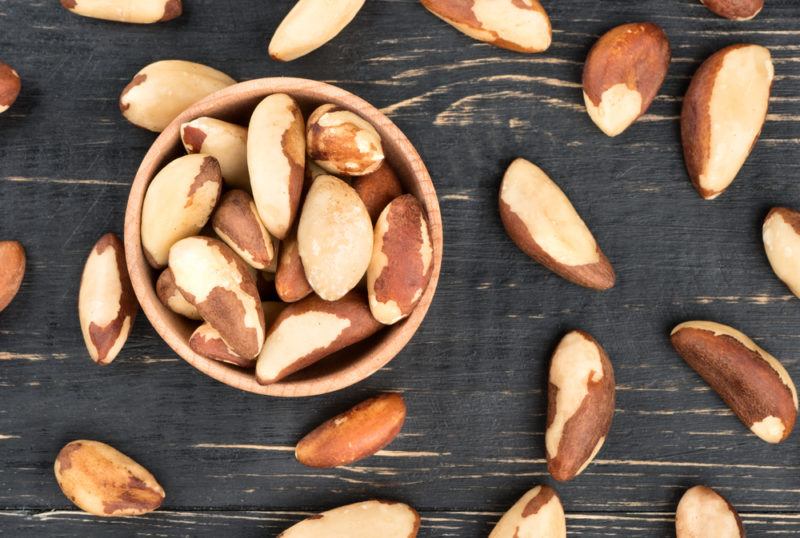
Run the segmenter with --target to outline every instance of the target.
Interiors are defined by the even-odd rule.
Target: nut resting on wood
[[[0,61],[0,113],[7,111],[16,100],[21,90],[21,81],[17,71],[8,65]]]
[[[615,379],[612,365],[605,351],[593,337],[584,331],[570,331],[562,338],[553,355],[549,373],[547,427],[545,437],[546,452],[549,472],[556,480],[565,481],[573,479],[589,465],[604,444],[610,429],[615,407]]]
[[[97,516],[133,516],[142,515],[153,511],[160,507],[165,497],[164,490],[149,471],[124,454],[104,443],[88,440],[77,440],[69,443],[60,450],[54,465],[55,477],[64,495],[77,506],[84,511]]]
[[[676,538],[744,538],[745,532],[738,513],[728,501],[712,489],[704,486],[694,486],[685,492],[680,501],[677,508],[675,521],[676,533]]]
[[[789,437],[795,424],[798,408],[798,398],[795,386],[787,371],[778,360],[757,345],[749,338],[732,327],[709,321],[689,321],[676,326],[671,333],[671,340],[675,349],[684,359],[715,391],[748,428],[761,439],[770,443],[779,443]]]
[[[761,12],[764,6],[764,0],[700,0],[710,11],[722,17],[740,21],[753,19]]]
[[[560,276],[578,285],[599,290],[609,289],[615,284],[615,273],[609,261],[603,253],[588,228],[563,192],[540,168],[526,160],[518,158],[508,167],[500,188],[499,205],[500,217],[509,236],[520,249],[535,260]]]
[[[556,491],[547,485],[540,485],[529,491],[505,513],[490,534],[488,538],[566,538],[566,517],[559,497]]]
[[[145,24],[169,21],[176,18],[182,14],[182,0],[61,0],[61,5],[73,13],[87,17],[127,23]]]
[[[78,306],[80,324],[86,346],[93,361],[102,365],[110,364],[121,350],[127,340],[138,310],[138,304],[128,274],[123,244],[115,234],[109,233],[100,238],[88,256],[81,279]]]
[[[26,254],[24,248],[20,242],[16,241],[0,241],[0,313],[11,303],[18,292],[24,278],[26,267]]]
[[[779,207],[771,209],[762,226],[762,236],[765,250],[771,267],[780,280],[784,282],[794,295],[800,297],[800,212],[784,207]]]
[[[403,503],[381,500],[370,500],[339,507],[308,518],[283,531],[277,538],[415,538],[419,531],[420,517],[414,509]]]
[[[386,393],[362,402],[346,412],[336,416],[323,423],[308,434],[298,443],[295,452],[296,459],[301,463],[310,467],[327,468],[350,464],[372,455],[391,443],[401,430],[406,416],[406,408],[402,394]]]

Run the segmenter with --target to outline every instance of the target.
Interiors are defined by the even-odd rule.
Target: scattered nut
[[[798,407],[798,399],[795,387],[788,373],[778,360],[757,345],[750,338],[731,327],[710,321],[689,321],[676,326],[671,333],[672,345],[684,359],[715,391],[748,428],[760,438],[770,443],[778,443],[788,438],[795,424]]]
[[[671,52],[668,39],[661,27],[652,23],[631,23],[616,27],[602,36],[591,49],[584,66],[583,77],[584,100],[589,114],[596,125],[607,135],[613,137],[620,134],[645,113],[656,96],[666,76],[671,58]]]
[[[615,407],[615,382],[612,364],[602,346],[588,333],[575,330],[565,335],[554,352],[550,367],[548,393],[548,415],[545,441],[549,473],[557,480],[566,481],[575,478],[590,464],[603,445],[610,429]]]
[[[609,261],[600,249],[595,239],[566,196],[541,168],[519,157],[512,163],[505,174],[500,191],[500,215],[508,235],[520,249],[535,260],[560,276],[576,284],[599,290],[612,288],[615,282],[615,273]]]
[[[249,271],[247,265],[226,245],[218,240],[205,237],[190,237],[179,241],[172,246],[169,255],[169,265],[174,275],[176,285],[187,300],[196,307],[203,319],[218,331],[224,341],[237,356],[248,360],[258,355],[264,341],[265,321],[254,277]]]
[[[364,339],[377,332],[382,326],[371,315],[366,301],[362,295],[356,292],[351,292],[337,301],[326,301],[313,294],[300,301],[289,305],[281,312],[269,331],[266,341],[258,360],[256,372],[257,379],[260,384],[268,384],[273,383],[320,360],[329,355]]]
[[[319,107],[309,116],[306,131],[308,156],[324,169],[333,174],[348,176],[359,176],[373,172],[379,168],[384,160],[384,154],[380,136],[372,125],[355,113],[333,104],[326,104]]]
[[[255,358],[244,358],[238,355],[226,344],[217,330],[207,323],[203,323],[194,331],[189,339],[189,347],[195,352],[202,356],[215,360],[228,363],[245,368],[251,368],[255,366]]]
[[[0,62],[0,114],[9,109],[16,100],[21,90],[21,81],[17,72],[7,64]]]
[[[182,14],[182,0],[137,0],[133,3],[129,0],[61,0],[61,5],[73,13],[87,17],[129,23],[145,24],[169,21],[176,18]]]
[[[228,187],[251,191],[249,172],[247,165],[247,128],[231,123],[207,117],[202,117],[183,124],[181,128],[181,138],[186,151],[191,154],[196,153],[203,153],[216,158],[220,165],[223,180]]]
[[[527,492],[509,511],[505,513],[490,534],[488,538],[520,538],[524,537],[559,538],[566,538],[566,519],[562,504],[555,490],[545,485],[540,485]]]
[[[275,277],[275,285],[276,291],[281,300],[290,303],[304,298],[313,291],[306,277],[299,253],[296,231],[292,231],[283,241]]]
[[[215,158],[203,154],[181,156],[163,168],[154,178],[148,187],[143,204],[141,222],[141,237],[144,254],[151,266],[158,269],[166,265],[170,247],[179,240],[196,234],[204,227],[219,199],[222,186],[220,167]]]
[[[251,266],[262,271],[271,265],[275,254],[273,247],[273,241],[260,219],[254,201],[248,193],[242,190],[231,190],[223,196],[212,220],[212,225],[215,233],[245,261]]]
[[[552,39],[552,30],[550,20],[546,12],[538,0],[421,0],[422,5],[438,17],[470,37],[509,50],[526,53],[536,53],[545,51],[550,47]]]
[[[744,528],[737,512],[727,500],[712,489],[704,486],[695,486],[685,492],[678,505],[675,522],[677,538],[745,538]]]
[[[192,104],[217,91],[237,82],[222,72],[201,64],[178,60],[165,60],[150,64],[137,73],[123,90],[120,97],[120,109],[127,120],[136,125],[155,132],[161,132],[171,121]]]
[[[326,421],[304,437],[298,444],[295,451],[296,460],[309,467],[328,468],[350,464],[372,455],[391,443],[402,428],[406,414],[406,408],[402,394],[386,393],[362,402],[346,412]]]
[[[24,248],[20,242],[16,241],[0,241],[0,313],[11,303],[18,292],[23,280],[26,268],[26,256]]]
[[[175,283],[174,276],[170,268],[166,268],[160,275],[156,283],[156,293],[161,303],[174,312],[178,314],[193,320],[198,320],[202,319],[196,308],[186,300],[178,289]]]
[[[765,219],[762,229],[762,235],[766,253],[773,271],[790,289],[796,296],[800,297],[800,212],[785,207],[776,207],[771,210]]]
[[[317,294],[325,300],[334,301],[342,297],[357,285],[366,272],[372,255],[373,241],[373,227],[365,206],[354,190],[345,182],[332,176],[320,176],[313,183],[307,194],[299,221],[297,235],[299,252],[308,282]]]
[[[395,199],[383,210],[375,225],[372,257],[367,272],[367,285],[370,308],[373,315],[378,321],[386,325],[390,325],[406,317],[412,312],[427,286],[431,275],[433,253],[427,222],[422,208],[414,196],[407,194]]]
[[[278,538],[331,538],[336,537],[359,538],[416,538],[420,524],[419,514],[408,505],[396,502],[381,500],[370,500],[340,507],[308,518],[296,524],[278,535]]]
[[[142,515],[153,511],[160,507],[165,497],[164,490],[149,471],[124,454],[104,443],[88,440],[77,440],[69,443],[61,449],[54,463],[55,477],[64,495],[80,509],[97,516],[133,516]]]
[[[115,234],[109,233],[100,238],[88,256],[81,279],[78,306],[80,324],[86,346],[93,361],[102,365],[110,364],[122,349],[128,337],[138,310],[138,304],[128,275],[123,244]]]
[[[705,199],[714,199],[727,189],[737,175],[747,159],[759,136],[766,117],[774,71],[769,50],[757,45],[740,44],[727,47],[717,52],[705,61],[695,74],[684,99],[681,120],[681,129],[684,153],[688,173],[698,193]]]
[[[366,0],[339,0],[335,2],[328,0],[298,0],[296,4],[284,19],[276,30],[269,44],[269,56],[275,60],[288,62],[303,56],[315,50],[334,38],[353,20]]]
[[[760,13],[764,6],[764,0],[700,0],[710,11],[722,17],[734,20],[742,21],[752,19]]]
[[[365,175],[354,178],[352,185],[364,203],[372,221],[375,222],[382,211],[391,201],[403,194],[403,188],[392,167],[384,160],[383,164],[375,171]]]
[[[298,105],[290,96],[283,94],[273,94],[261,101],[252,114],[249,126],[247,148],[247,157],[253,195],[260,217],[270,234],[279,239],[285,238],[295,219],[301,197],[304,181],[305,155],[305,126],[302,114]]]

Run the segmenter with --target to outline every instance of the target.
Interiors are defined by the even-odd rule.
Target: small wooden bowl
[[[387,364],[406,345],[418,328],[427,312],[436,288],[440,271],[443,245],[441,215],[434,187],[428,172],[416,150],[400,130],[383,114],[367,102],[344,90],[321,82],[294,78],[265,78],[241,83],[222,90],[193,105],[176,118],[157,138],[144,158],[131,187],[125,218],[124,237],[127,264],[134,290],[145,314],[156,331],[177,354],[202,372],[228,385],[257,394],[287,397],[310,396],[342,389],[366,378]],[[155,280],[158,275],[148,264],[143,255],[140,235],[142,206],[147,187],[154,176],[166,163],[184,153],[180,138],[180,124],[202,116],[208,116],[246,125],[253,109],[264,97],[274,93],[287,93],[297,100],[306,116],[317,106],[324,103],[333,103],[356,112],[372,123],[381,136],[387,160],[396,171],[406,191],[416,196],[426,210],[429,223],[433,250],[433,264],[430,282],[413,313],[403,321],[382,330],[372,338],[342,351],[277,383],[264,386],[258,384],[253,370],[245,370],[200,356],[190,349],[188,340],[196,324],[172,312],[160,302],[155,293]]]

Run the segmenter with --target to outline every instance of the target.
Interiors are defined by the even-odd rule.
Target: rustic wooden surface
[[[288,0],[186,0],[186,15],[166,25],[135,27],[79,18],[64,11],[55,0],[0,0],[0,54],[22,74],[23,92],[15,107],[0,118],[0,237],[21,240],[28,248],[29,268],[20,294],[0,319],[0,533],[12,536],[270,536],[311,512],[375,496],[407,501],[423,513],[422,536],[484,536],[504,510],[536,482],[550,482],[542,462],[547,358],[558,339],[570,327],[586,329],[603,343],[616,367],[618,406],[610,438],[592,466],[572,483],[556,484],[568,512],[571,534],[591,536],[670,536],[675,505],[685,487],[702,482],[718,489],[741,511],[749,537],[800,534],[800,433],[776,447],[754,438],[671,349],[667,335],[674,323],[693,318],[709,318],[738,327],[778,357],[800,380],[800,304],[771,273],[760,240],[760,223],[772,204],[800,206],[800,7],[795,0],[767,0],[766,10],[753,22],[736,23],[713,17],[696,0],[546,0],[556,30],[552,49],[541,56],[523,56],[474,42],[428,14],[415,0],[370,0],[348,30],[325,48],[286,66],[266,57],[266,41],[292,2]],[[279,400],[237,392],[203,376],[169,351],[141,315],[121,356],[108,368],[94,366],[84,351],[76,314],[77,285],[85,256],[101,233],[121,230],[128,185],[153,136],[124,122],[117,108],[118,93],[133,73],[149,62],[166,58],[190,59],[221,68],[240,80],[277,75],[305,76],[338,84],[382,108],[412,140],[428,165],[439,192],[445,227],[445,261],[437,297],[419,333],[391,366],[349,390],[308,400]],[[761,141],[731,190],[714,202],[700,200],[683,170],[677,121],[682,94],[699,62],[720,47],[743,40],[769,46],[774,55],[777,75],[769,116]],[[505,236],[496,209],[496,194],[503,169],[518,155],[543,165],[570,196],[615,265],[620,281],[611,292],[595,293],[572,286],[528,260]],[[647,116],[622,136],[610,140],[592,125],[583,109],[579,83],[583,59],[597,36],[617,23],[649,19],[665,27],[675,55],[666,84]],[[164,510],[140,519],[99,520],[76,512],[56,486],[51,464],[63,443],[82,437],[108,441],[152,470],[168,492]],[[304,432],[332,414],[384,388],[404,391],[409,407],[408,424],[388,452],[340,470],[306,470],[294,461],[291,447]]]

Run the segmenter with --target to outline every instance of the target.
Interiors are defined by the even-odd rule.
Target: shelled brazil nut
[[[72,13],[86,17],[126,23],[145,24],[164,22],[177,18],[182,14],[182,0],[139,0],[132,2],[128,0],[61,0],[61,5]]]
[[[13,104],[16,100],[21,90],[21,80],[19,74],[10,66],[0,61],[0,113],[7,111]]]
[[[563,507],[556,491],[547,485],[541,485],[533,488],[524,495],[503,515],[490,534],[488,538],[517,538],[521,537],[566,538],[566,519]]]
[[[280,534],[278,538],[306,538],[337,537],[358,538],[416,538],[420,525],[420,515],[411,507],[402,503],[383,500],[370,500],[339,507],[310,517],[294,525]]]

